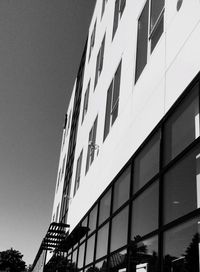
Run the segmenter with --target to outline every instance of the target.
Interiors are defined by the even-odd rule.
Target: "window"
[[[199,136],[199,93],[198,95],[199,90],[199,86],[197,83],[193,88],[192,92],[188,95],[187,95],[182,103],[167,121],[164,128],[164,146],[165,156],[164,161],[166,165],[170,160],[174,158]]]
[[[82,123],[84,120],[84,118],[87,112],[88,106],[89,97],[90,85],[90,80],[87,86],[87,88],[85,92],[84,99],[83,109],[82,118]]]
[[[92,210],[90,213],[89,218],[89,230],[88,234],[89,234],[95,230],[96,229],[97,215],[97,204]]]
[[[94,155],[96,147],[96,136],[97,126],[98,116],[97,116],[93,125],[91,129],[89,134],[88,147],[87,157],[86,166],[86,174],[88,170],[90,165],[91,165],[94,159]]]
[[[94,88],[96,87],[98,80],[99,77],[101,73],[103,66],[104,51],[105,43],[105,34],[103,40],[104,41],[102,41],[100,49],[97,56],[96,67],[95,80],[94,84]]]
[[[134,178],[133,187],[134,193],[138,191],[141,188],[152,178],[158,173],[159,169],[159,165],[160,159],[159,161],[160,147],[160,131],[153,136],[139,153],[136,157],[134,161],[134,174],[133,172]]]
[[[107,136],[110,130],[111,125],[112,126],[116,119],[118,115],[119,98],[120,88],[121,70],[121,61],[114,76],[107,93],[107,97],[106,110],[105,116],[104,135],[104,141]]]
[[[105,9],[105,6],[108,0],[102,0],[102,10],[101,15],[102,17]]]
[[[109,190],[103,197],[100,201],[99,215],[98,224],[98,225],[102,225],[100,224],[102,223],[109,217],[110,213],[111,197],[111,190]]]
[[[199,190],[200,172],[200,148],[196,148],[191,151],[183,158],[178,162],[165,174],[164,179],[164,222],[167,223],[192,211],[200,207],[200,194]]]
[[[97,246],[96,255],[96,259],[98,259],[106,255],[107,253],[108,236],[108,231],[109,227],[108,223],[102,227],[98,232],[97,237]]]
[[[158,183],[156,180],[156,182],[140,195],[133,201],[132,210],[132,232],[131,236],[134,241],[134,237],[141,236],[141,237],[145,235],[158,228],[158,200],[159,192],[158,187]]]
[[[94,251],[95,239],[95,235],[91,236],[87,241],[87,244],[86,257],[85,263],[86,265],[92,262],[94,257]]]
[[[129,166],[117,180],[114,185],[114,191],[113,208],[113,212],[114,212],[120,207],[129,199],[130,185],[130,179],[131,173],[130,168]]]
[[[78,268],[82,268],[83,266],[84,257],[85,249],[85,243],[83,243],[79,248],[78,263]]]
[[[90,41],[89,57],[90,60],[91,53],[94,46],[95,41],[96,27],[96,20],[94,26],[91,36]]]
[[[116,0],[115,3],[114,17],[113,26],[113,33],[112,37],[114,38],[114,36],[116,32],[119,22],[121,18],[126,4],[126,0]]]
[[[63,161],[62,167],[61,178],[63,177],[65,164],[66,156],[65,154]]]
[[[82,150],[79,157],[77,161],[76,171],[75,182],[74,191],[74,195],[75,195],[77,190],[78,190],[80,183],[81,170],[82,160],[83,150]]]
[[[138,21],[138,31],[137,44],[137,48],[136,67],[135,82],[137,81],[145,66],[147,62],[148,55],[153,52],[153,51],[163,32],[164,26],[164,0],[147,0]]]

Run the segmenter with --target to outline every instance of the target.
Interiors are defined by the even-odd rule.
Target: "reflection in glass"
[[[127,268],[127,251],[125,248],[125,250],[118,252],[117,252],[110,256],[108,264],[109,266],[109,271],[112,272],[119,272],[121,268],[122,269],[124,269],[120,271],[128,271],[126,270]]]
[[[158,183],[156,180],[156,183],[152,184],[149,188],[140,195],[133,201],[132,212],[132,224],[131,228],[132,230],[132,234],[131,232],[132,240],[135,236],[139,235],[142,236],[158,228],[158,198],[159,192],[158,187]]]
[[[88,216],[82,221],[81,226],[86,227],[87,227],[88,221]],[[81,238],[80,243],[86,238],[86,235],[85,235]]]
[[[86,258],[85,265],[86,265],[90,263],[93,261],[94,251],[95,235],[93,235],[88,239],[87,243]]]
[[[97,237],[97,244],[96,255],[96,259],[98,259],[102,257],[107,254],[108,235],[108,227],[109,225],[107,224],[101,228],[98,232]]]
[[[167,172],[164,178],[164,222],[167,223],[196,209],[200,207],[200,154],[200,148],[192,151]]]
[[[117,210],[121,205],[127,201],[129,197],[130,185],[130,167],[128,167],[122,174],[118,179],[115,184],[114,187],[114,197],[113,208],[113,212]]]
[[[149,239],[137,242],[138,239],[140,239],[140,236],[136,236],[134,240],[132,240],[132,245],[130,249],[130,253],[131,271],[141,271],[156,272],[160,271],[158,269],[158,237],[156,236]]]
[[[199,251],[200,247],[199,240],[199,223],[200,223],[199,219],[193,219],[193,220],[180,225],[166,232],[164,236],[164,272],[172,272],[170,271],[177,272],[181,271],[188,272],[199,272],[200,263],[199,260]]]
[[[104,272],[108,271],[107,266],[107,259],[105,259],[101,261],[97,263],[96,263],[94,268],[95,270],[95,272]]]
[[[100,201],[99,219],[99,223],[98,224],[100,225],[102,223],[109,217],[110,213],[110,207],[111,203],[110,205],[111,197],[111,190],[109,190],[103,197]]]
[[[159,163],[160,143],[160,131],[158,131],[142,150],[135,159],[134,164],[134,178],[133,187],[134,193],[144,186],[150,179],[158,173],[159,169]]]
[[[77,265],[77,251],[76,249],[73,253],[72,257],[72,261],[75,268]]]
[[[198,137],[199,137],[199,106],[198,89],[199,87],[197,83],[192,91],[181,104],[169,119],[166,123],[164,132],[165,132],[164,146],[165,156],[165,164],[167,163],[177,155]]]
[[[128,221],[128,207],[126,207],[118,214],[112,219],[112,223],[111,238],[111,245],[110,250],[112,251],[116,250],[121,247],[125,245],[127,242]]]
[[[83,266],[84,257],[85,247],[85,243],[84,243],[79,247],[78,262],[78,268],[82,268]]]
[[[89,229],[89,234],[96,229],[97,212],[97,204],[92,210],[90,213],[89,218],[89,227],[90,231]]]

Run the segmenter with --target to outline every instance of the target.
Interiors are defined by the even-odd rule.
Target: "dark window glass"
[[[112,219],[111,239],[111,244],[110,248],[111,252],[123,246],[127,243],[128,222],[128,207],[126,207],[118,214]]]
[[[200,207],[199,180],[200,182],[200,148],[197,149],[190,152],[187,156],[182,159],[177,163],[168,171],[164,177],[164,222],[167,223],[196,209]]]
[[[87,225],[88,223],[88,216],[82,221],[81,226],[85,227],[89,226]],[[86,235],[85,235],[81,238],[80,242],[82,242],[86,237]]]
[[[96,87],[97,82],[102,70],[103,66],[104,53],[105,41],[105,37],[104,35],[103,41],[102,41],[100,49],[97,56],[96,67],[95,79],[95,83],[94,86]]]
[[[78,268],[82,268],[83,266],[84,257],[85,247],[85,243],[83,243],[79,248],[78,263]]]
[[[150,179],[158,173],[159,169],[159,163],[160,143],[160,132],[157,132],[153,137],[144,147],[135,159],[134,164],[134,179],[133,184],[134,182],[133,190],[134,188],[134,193],[144,186]]]
[[[108,235],[108,233],[109,225],[107,224],[105,225],[98,231],[97,236],[97,244],[96,255],[96,259],[98,259],[102,257],[107,254]]]
[[[92,262],[93,261],[94,253],[94,247],[95,239],[95,235],[94,235],[90,237],[87,242],[86,258],[85,265],[86,265]]]
[[[102,9],[101,16],[103,16],[103,12],[104,14],[106,0],[102,0]]]
[[[89,96],[90,86],[90,80],[89,82],[84,96],[84,97],[83,113],[82,114],[82,123],[83,121],[88,109]]]
[[[100,201],[99,218],[98,224],[100,225],[102,223],[109,217],[110,213],[111,197],[111,190],[109,190],[103,197]]]
[[[185,148],[196,139],[199,135],[199,101],[198,92],[199,86],[198,84],[194,86],[192,92],[188,95],[177,109],[168,120],[166,123],[164,132],[165,132],[164,150],[165,152],[165,164],[167,163],[177,155]]]
[[[112,36],[114,37],[116,31],[118,26],[119,14],[119,4],[120,0],[116,0],[115,3],[114,17],[113,26],[113,35]]]
[[[112,107],[111,111],[112,117],[112,125],[116,119],[118,115],[118,109],[119,95],[120,87],[121,71],[121,61],[120,63],[115,74],[113,85],[115,86],[113,86],[113,90]]]
[[[121,175],[117,180],[114,185],[114,193],[113,208],[113,212],[114,212],[123,204],[129,199],[130,185],[130,176],[131,174],[130,165]]]
[[[123,271],[123,272],[127,271],[127,251],[125,248],[123,251],[117,252],[113,254],[109,257],[109,263],[110,269],[109,271],[119,272]]]
[[[164,8],[164,0],[151,0],[151,29],[153,29],[156,24],[156,22],[158,19],[161,13],[163,8]]]
[[[74,195],[75,195],[77,190],[78,190],[80,184],[81,168],[82,162],[82,158],[83,150],[82,150],[80,155],[77,161],[76,171],[75,182],[74,191]]]
[[[110,128],[110,119],[111,107],[112,95],[113,81],[112,81],[108,90],[107,95],[106,109],[105,118],[104,133],[104,141],[107,136],[109,132]]]
[[[149,8],[149,0],[148,0],[145,5],[140,17],[138,21],[138,28],[137,45],[137,49],[136,66],[136,70],[135,81],[137,81],[145,66],[147,62],[147,57],[148,39],[148,26]]]
[[[121,0],[120,3],[120,17],[121,17],[125,8],[126,2],[126,0]]]
[[[154,49],[162,34],[164,29],[164,18],[162,15],[162,18],[161,18],[159,23],[157,25],[151,36],[151,51],[152,53]]]
[[[97,204],[90,213],[89,218],[89,234],[96,229],[97,212]]]
[[[159,271],[158,266],[158,238],[156,235],[155,237],[149,238],[149,239],[138,242],[137,243],[138,236],[135,240],[130,249],[130,261],[131,271],[141,272],[145,271],[152,272],[157,272]]]
[[[199,218],[186,223],[180,225],[166,232],[164,236],[164,272],[180,272],[199,272],[199,233]]]
[[[133,201],[132,210],[132,232],[131,236],[134,241],[134,237],[141,236],[145,235],[154,230],[158,228],[158,198],[159,192],[158,187],[158,183],[156,180],[156,182],[140,195]]]

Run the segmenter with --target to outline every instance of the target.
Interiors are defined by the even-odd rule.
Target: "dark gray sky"
[[[50,222],[60,147],[63,121],[71,92],[78,68],[82,52],[86,39],[89,24],[96,0],[0,0],[0,7],[0,251],[12,247],[22,252],[27,263],[32,263],[44,235]]]

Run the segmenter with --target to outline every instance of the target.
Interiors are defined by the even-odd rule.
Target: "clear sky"
[[[11,247],[21,251],[27,264],[32,263],[50,222],[56,178],[60,147],[63,122],[73,84],[75,79],[86,38],[89,24],[96,0],[0,0],[0,7],[0,251],[5,250]]]

